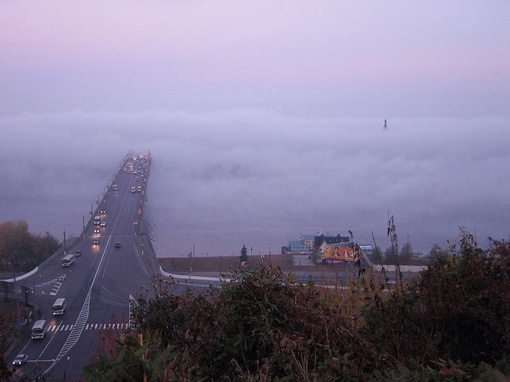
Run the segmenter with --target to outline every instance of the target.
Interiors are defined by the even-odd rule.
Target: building
[[[313,235],[302,235],[300,240],[289,241],[287,246],[281,248],[283,254],[287,253],[298,254],[311,254],[313,251],[314,240],[315,236]]]

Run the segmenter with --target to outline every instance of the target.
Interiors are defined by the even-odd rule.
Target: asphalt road
[[[28,354],[28,361],[15,372],[17,376],[26,375],[33,377],[43,374],[50,380],[79,380],[84,366],[94,361],[106,337],[119,335],[129,326],[130,296],[138,296],[152,281],[159,266],[155,258],[137,249],[136,242],[137,229],[145,200],[144,191],[147,184],[147,171],[142,178],[140,171],[140,159],[133,163],[138,174],[124,172],[120,170],[100,202],[98,210],[106,210],[101,219],[106,222],[106,226],[99,228],[99,234],[93,231],[99,227],[92,225],[86,229],[83,237],[66,252],[73,253],[80,249],[81,254],[70,267],[61,267],[61,255],[54,256],[39,267],[37,273],[16,282],[18,291],[23,286],[29,287],[33,293],[31,297],[41,309],[38,318],[46,319],[48,329],[44,339],[32,340],[28,338],[29,331],[25,329],[28,337],[21,341],[11,355],[15,357],[18,352]],[[63,316],[53,316],[51,309],[55,299],[60,297],[66,298],[67,308]],[[188,285],[176,286],[175,293],[180,293],[189,288]],[[143,192],[131,192],[131,186],[142,186]],[[118,185],[117,191],[112,190],[113,183]],[[94,239],[100,240],[98,245],[93,244]],[[115,247],[116,242],[120,242],[120,248]]]

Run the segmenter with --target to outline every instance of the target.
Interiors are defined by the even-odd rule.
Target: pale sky
[[[221,1],[4,1],[0,3],[0,82],[2,89],[0,113],[87,111],[121,111],[164,109],[270,108],[290,112],[369,117],[438,116],[491,116],[508,115],[507,102],[510,86],[508,41],[510,37],[510,4],[506,1],[432,1],[414,2],[392,1]]]
[[[28,1],[0,1],[0,170],[2,174],[0,220],[26,220],[36,233],[80,232],[82,218],[127,150],[154,153],[155,173],[151,201],[172,220],[155,216],[160,232],[174,232],[184,227],[201,231],[263,230],[269,227],[286,237],[276,237],[272,248],[319,230],[345,234],[350,229],[370,244],[372,232],[384,238],[388,213],[395,215],[401,234],[423,252],[456,236],[460,225],[482,236],[509,239],[510,107],[510,2],[504,1],[184,1]],[[381,128],[388,119],[387,132]]]

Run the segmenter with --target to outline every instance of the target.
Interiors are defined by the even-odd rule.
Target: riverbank
[[[191,259],[187,257],[171,258],[157,258],[163,270],[169,273],[182,273],[193,272],[212,272],[217,273],[228,272],[233,269],[237,269],[240,265],[240,256],[213,256],[209,257],[195,257]],[[264,257],[258,256],[249,257],[248,263],[257,265],[263,262],[282,269],[282,271],[291,271],[297,268],[302,269],[304,268],[294,266],[292,262],[292,255],[269,255]]]

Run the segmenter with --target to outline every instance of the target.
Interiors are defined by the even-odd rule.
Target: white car
[[[101,221],[100,225],[101,227],[105,227],[106,225],[106,221]]]

